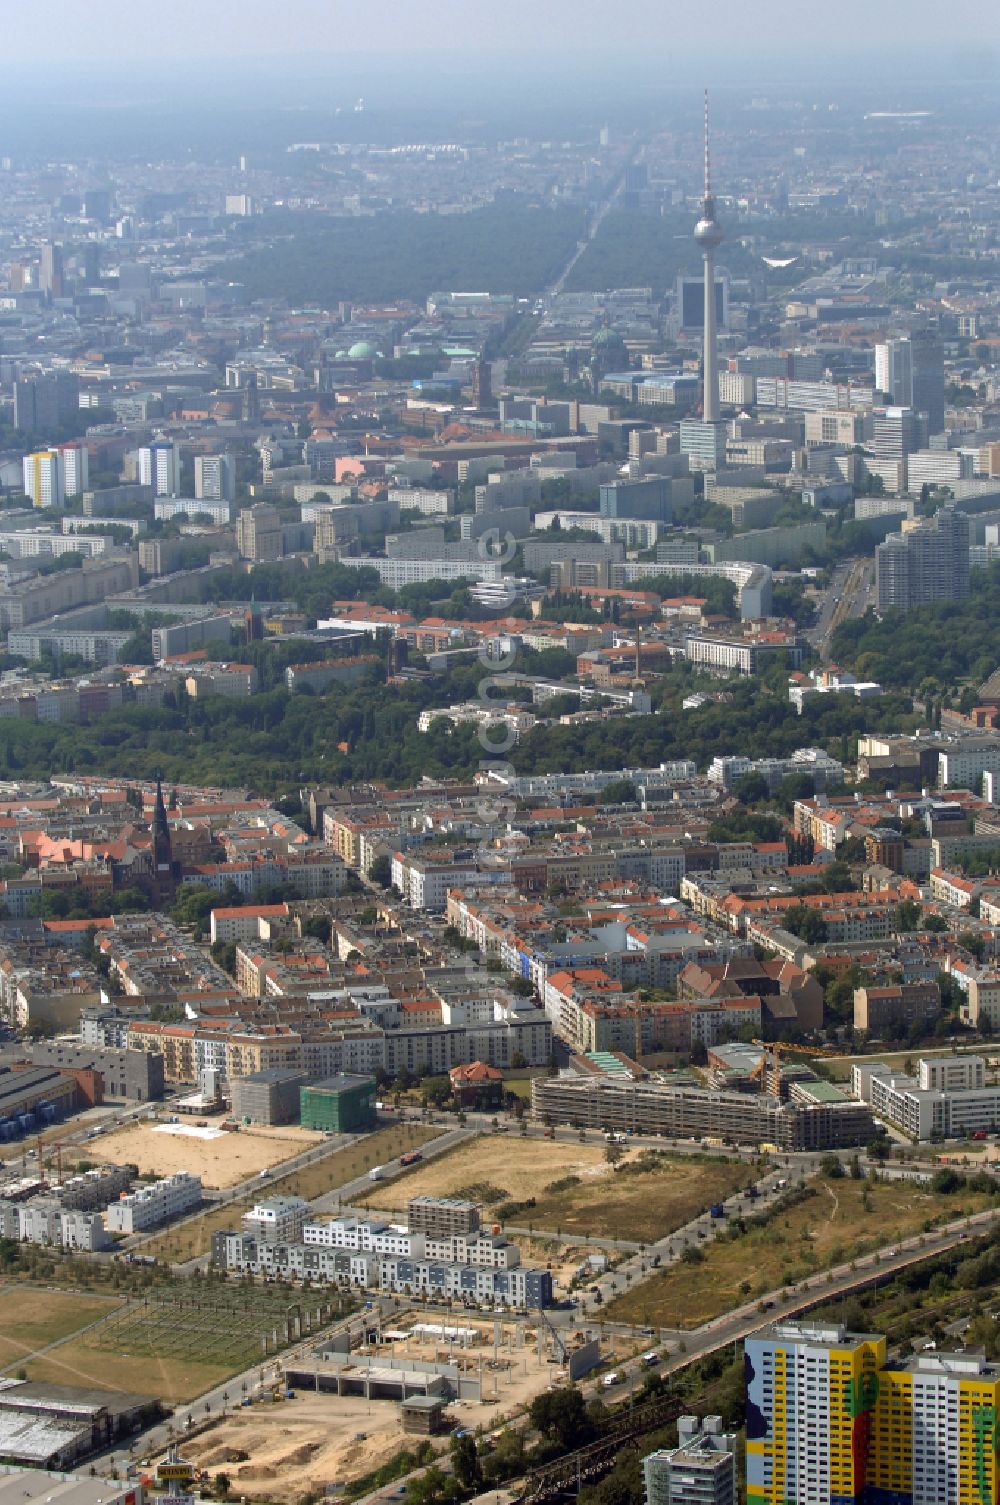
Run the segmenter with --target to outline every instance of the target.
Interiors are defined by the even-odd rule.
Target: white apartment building
[[[199,512],[205,514],[216,524],[221,525],[231,522],[231,504],[226,501],[218,501],[173,495],[168,497],[156,497],[154,501],[154,518],[166,521],[182,513],[190,517]]]
[[[390,559],[377,556],[345,556],[339,563],[350,568],[371,568],[377,571],[383,583],[395,591],[408,584],[423,583],[433,580],[453,580],[466,579],[482,581],[499,581],[501,577],[501,566],[499,562],[483,560],[457,561],[441,559]]]
[[[1000,740],[989,738],[964,738],[953,745],[944,744],[939,752],[938,771],[938,785],[942,788],[963,788],[978,791],[984,773],[1000,774]]]
[[[215,696],[231,698],[246,698],[256,693],[259,685],[258,671],[254,665],[234,663],[214,663],[191,666],[185,682],[186,693],[192,698]]]
[[[489,881],[489,876],[480,874],[477,863],[438,862],[417,856],[409,857],[397,851],[392,858],[391,881],[413,908],[439,911],[445,908],[448,890],[453,887],[462,887],[475,881]]]
[[[513,1269],[521,1264],[521,1252],[518,1245],[501,1236],[479,1230],[474,1233],[439,1236],[427,1235],[425,1252],[427,1260],[439,1260],[471,1266],[498,1269]]]
[[[488,789],[493,784],[514,798],[537,798],[558,800],[564,796],[570,799],[579,794],[598,794],[609,784],[625,779],[648,789],[662,789],[694,779],[697,775],[697,764],[690,760],[676,760],[653,767],[616,769],[515,776],[502,770],[490,771],[485,782]]]
[[[247,1234],[260,1242],[272,1245],[295,1242],[301,1238],[309,1207],[305,1199],[297,1196],[279,1196],[258,1202],[242,1218],[243,1229]]]
[[[435,1236],[410,1230],[406,1226],[345,1218],[322,1222],[306,1222],[302,1230],[301,1242],[308,1246],[351,1250],[396,1258],[433,1260],[500,1269],[511,1269],[520,1264],[520,1248],[504,1237],[483,1232]]]
[[[60,446],[58,451],[62,475],[62,481],[64,497],[73,497],[81,494],[89,488],[89,452],[87,446],[81,443],[75,444],[69,443]]]
[[[978,897],[981,886],[979,882],[966,878],[960,874],[935,867],[930,874],[932,898],[957,909],[970,909],[974,901]]]
[[[179,445],[161,439],[137,450],[139,484],[152,488],[154,496],[177,497],[181,488],[181,454]]]
[[[106,1215],[108,1232],[132,1234],[178,1218],[202,1201],[202,1185],[200,1177],[184,1172],[177,1172],[126,1195],[109,1205]]]
[[[93,1211],[71,1210],[62,1212],[60,1223],[61,1243],[63,1248],[75,1248],[87,1252],[99,1251],[112,1247],[113,1241],[107,1231],[101,1214]]]
[[[235,495],[235,462],[233,456],[226,454],[219,455],[197,455],[194,462],[195,492],[196,499],[232,503]]]
[[[58,1197],[39,1196],[20,1204],[7,1204],[0,1228],[2,1235],[45,1246],[75,1248],[90,1252],[102,1250],[110,1246],[112,1241],[107,1233],[100,1212],[64,1209]]]
[[[867,1102],[876,1116],[900,1129],[915,1140],[962,1137],[979,1131],[990,1132],[1000,1126],[1000,1087],[986,1086],[983,1061],[977,1055],[921,1059],[916,1078],[894,1073],[883,1063],[868,1063],[852,1069],[852,1088],[856,1096]]]
[[[302,1230],[302,1242],[308,1246],[340,1249],[410,1258],[423,1258],[425,1253],[425,1234],[412,1233],[404,1226],[364,1220],[342,1218],[322,1222],[312,1221],[305,1224]]]

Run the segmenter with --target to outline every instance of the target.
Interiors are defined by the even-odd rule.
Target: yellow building
[[[843,1328],[788,1322],[764,1328],[745,1343],[747,1505],[968,1505],[996,1505],[1000,1498],[1000,1428],[1000,1366],[970,1353],[923,1353],[896,1367],[886,1367],[886,1340],[878,1335],[850,1333]]]
[[[1000,1474],[997,1457],[1000,1398],[1000,1366],[971,1353],[929,1353],[916,1356],[898,1368],[884,1369],[878,1377],[879,1389],[873,1417],[873,1444],[869,1460],[867,1500],[873,1505],[920,1505],[950,1501],[958,1505],[995,1505],[1000,1495]]]

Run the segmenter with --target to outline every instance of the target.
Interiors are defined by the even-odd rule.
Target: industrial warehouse
[[[8,1463],[41,1468],[65,1468],[89,1454],[108,1447],[160,1413],[160,1404],[154,1398],[101,1389],[90,1389],[46,1383],[4,1379],[0,1391],[0,1456]]]
[[[74,1077],[52,1068],[31,1066],[22,1068],[0,1066],[0,1141],[10,1142],[62,1118],[76,1106],[78,1088]]]

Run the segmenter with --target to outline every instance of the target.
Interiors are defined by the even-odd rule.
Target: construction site
[[[600,1339],[590,1327],[559,1332],[540,1313],[527,1321],[470,1319],[466,1314],[433,1316],[425,1310],[394,1313],[390,1319],[367,1313],[351,1347],[344,1331],[285,1361],[282,1385],[262,1390],[185,1444],[185,1454],[207,1474],[223,1468],[231,1477],[233,1492],[251,1498],[272,1497],[276,1478],[289,1497],[350,1484],[419,1436],[443,1435],[454,1427],[494,1429],[524,1409],[540,1391],[589,1374],[600,1362],[632,1352],[634,1341]]]
[[[243,1126],[223,1128],[232,1122],[222,1114],[196,1121],[164,1118],[133,1123],[101,1136],[90,1152],[94,1159],[136,1164],[141,1175],[168,1176],[184,1170],[199,1176],[206,1187],[227,1188],[273,1168],[323,1142],[323,1136],[295,1126]]]

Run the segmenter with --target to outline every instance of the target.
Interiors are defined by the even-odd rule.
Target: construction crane
[[[762,1054],[760,1060],[750,1074],[750,1080],[759,1082],[761,1092],[768,1092],[774,1096],[781,1096],[781,1055],[786,1054],[795,1054],[808,1057],[815,1056],[836,1056],[843,1053],[839,1048],[824,1046],[803,1046],[781,1041],[766,1042],[755,1038],[751,1043],[761,1048]]]
[[[551,1335],[552,1347],[558,1349],[561,1364],[565,1365],[568,1360],[568,1351],[564,1340],[556,1328],[549,1319],[543,1308],[538,1308],[538,1314]]]

